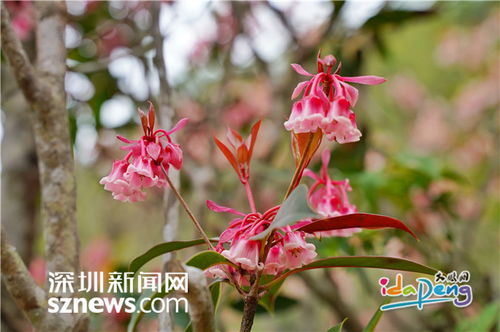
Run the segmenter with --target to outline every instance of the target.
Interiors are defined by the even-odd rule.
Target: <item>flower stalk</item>
[[[257,212],[253,195],[249,182],[247,181],[244,185],[247,197],[252,213],[256,213]]]
[[[171,190],[172,190],[174,194],[188,215],[199,232],[210,250],[215,250],[208,237],[201,226],[201,225],[192,212],[188,205],[179,192],[175,187],[168,175],[168,174],[163,165],[161,165],[161,169]]]

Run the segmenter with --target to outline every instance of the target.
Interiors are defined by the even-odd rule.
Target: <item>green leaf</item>
[[[308,190],[306,186],[302,184],[297,187],[283,203],[278,211],[274,220],[267,229],[251,238],[253,240],[261,240],[274,230],[289,225],[306,218],[310,218],[316,216],[316,212],[312,211],[307,202],[307,194]]]
[[[189,259],[185,264],[191,266],[204,270],[212,266],[220,264],[235,265],[220,254],[214,251],[208,250],[196,254]]]
[[[376,268],[423,273],[426,274],[433,275],[439,271],[432,268],[407,260],[393,257],[375,256],[347,256],[345,257],[334,257],[318,260],[300,268],[288,271],[272,281],[263,286],[268,287],[286,278],[292,274],[306,270],[321,268],[348,267],[369,268]]]
[[[341,332],[342,330],[343,325],[348,318],[344,318],[344,320],[340,323],[338,325],[334,326],[327,331],[328,332]]]
[[[274,313],[276,300],[278,296],[278,293],[281,287],[284,282],[284,279],[279,282],[272,285],[269,289],[262,297],[259,301],[259,304],[266,309],[269,313]]]
[[[487,306],[483,308],[479,314],[471,319],[464,320],[459,323],[455,330],[457,332],[465,332],[469,331],[486,332],[491,331],[496,322],[498,322],[498,303],[492,303]]]
[[[175,241],[158,244],[150,249],[145,253],[141,255],[136,258],[131,262],[129,267],[129,271],[135,273],[143,266],[148,262],[157,257],[166,253],[178,250],[197,245],[205,243],[203,239],[196,239],[198,240],[186,241]]]
[[[216,311],[220,301],[221,289],[221,283],[222,282],[218,281],[216,282],[215,282],[211,285],[209,287],[210,292],[214,309],[214,314]]]
[[[383,313],[384,312],[380,310],[380,307],[379,307],[370,320],[363,330],[362,332],[373,332],[375,329]],[[392,299],[390,298],[389,298],[380,306],[390,303]]]

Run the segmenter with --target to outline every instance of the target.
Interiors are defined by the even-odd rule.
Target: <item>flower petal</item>
[[[226,212],[231,213],[237,215],[244,216],[244,213],[243,213],[231,208],[222,206],[210,200],[206,200],[206,204],[209,209],[215,212]]]
[[[301,65],[297,64],[291,64],[292,67],[298,74],[308,76],[313,76],[313,75],[305,70]]]
[[[309,82],[310,81],[306,81],[299,83],[294,90],[291,97],[292,100],[299,96],[303,90],[307,85]]]
[[[146,150],[153,160],[157,160],[160,154],[161,150],[161,148],[159,144],[155,143],[151,143],[147,145]]]
[[[345,77],[338,76],[342,81],[356,83],[374,85],[380,84],[385,82],[386,80],[385,78],[377,76],[371,75],[366,76]]]
[[[165,132],[169,135],[181,129],[187,124],[188,120],[188,118],[184,118],[180,120],[179,120],[175,126],[169,131]]]

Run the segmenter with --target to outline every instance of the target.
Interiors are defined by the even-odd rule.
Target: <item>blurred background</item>
[[[363,137],[359,143],[341,145],[324,142],[323,148],[332,149],[331,176],[337,179],[349,178],[353,189],[350,199],[361,211],[389,215],[405,221],[421,237],[419,242],[395,230],[364,231],[349,238],[314,240],[320,256],[349,255],[387,255],[407,258],[447,272],[470,270],[474,295],[473,305],[461,310],[446,304],[384,313],[378,331],[489,331],[498,326],[499,204],[498,140],[500,7],[495,2],[371,1],[212,2],[187,0],[158,2],[136,1],[67,1],[68,21],[65,38],[68,52],[66,83],[68,111],[77,169],[79,229],[84,270],[116,271],[126,269],[131,260],[162,240],[163,218],[162,191],[149,191],[147,201],[133,204],[116,201],[97,182],[109,172],[113,159],[123,158],[117,134],[132,138],[141,136],[136,107],[147,109],[147,99],[157,104],[161,97],[175,119],[189,116],[190,122],[175,138],[184,148],[185,163],[180,175],[182,191],[210,236],[218,236],[231,217],[211,212],[204,205],[208,197],[222,205],[245,209],[245,196],[239,181],[213,143],[211,135],[223,136],[227,125],[246,134],[254,122],[263,119],[252,167],[252,183],[259,211],[275,205],[283,195],[294,169],[289,134],[282,126],[292,107],[290,97],[295,85],[303,79],[292,70],[289,63],[297,63],[314,73],[317,52],[332,54],[342,63],[342,75],[379,75],[389,79],[383,86],[360,87],[360,101],[355,110]],[[345,331],[360,331],[384,299],[379,295],[378,277],[396,275],[389,271],[344,269],[305,272],[286,280],[274,314],[258,312],[253,331],[325,331],[348,316]],[[29,109],[7,65],[2,66],[2,212],[7,232],[40,284],[44,282],[43,241],[37,213],[39,199],[36,157],[29,121]],[[13,25],[31,57],[34,53],[34,15],[31,1],[7,1]],[[236,293],[225,287],[217,318],[219,331],[236,331],[240,325],[241,307]],[[91,331],[125,331],[129,317],[125,314],[92,315]],[[14,308],[3,301],[1,326],[7,331],[30,331]],[[193,239],[197,234],[182,212],[178,240]],[[141,331],[157,331],[157,318],[151,315],[140,324]],[[177,330],[182,331],[189,317],[176,315]],[[161,270],[160,257],[145,269]],[[189,249],[178,254],[185,259],[198,249]],[[310,168],[319,169],[319,159],[315,159]],[[417,276],[405,273],[405,282]]]

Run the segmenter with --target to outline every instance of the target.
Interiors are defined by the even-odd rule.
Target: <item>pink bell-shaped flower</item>
[[[139,112],[144,134],[139,140],[129,140],[120,136],[116,137],[127,145],[121,148],[128,152],[124,159],[113,162],[113,167],[109,175],[101,179],[100,183],[104,185],[104,189],[112,192],[115,199],[133,202],[145,200],[146,195],[141,189],[156,186],[161,188],[167,186],[167,183],[164,172],[168,172],[170,165],[179,170],[182,165],[182,151],[179,145],[173,143],[170,135],[181,128],[187,123],[187,119],[182,119],[169,132],[162,129],[154,130],[155,116],[154,106],[151,103],[148,115],[147,117],[143,111]]]
[[[360,132],[357,128],[354,114],[350,108],[355,106],[358,98],[358,90],[347,83],[380,84],[385,82],[385,78],[374,76],[342,77],[337,73],[341,68],[340,64],[334,72],[333,67],[338,63],[331,54],[322,59],[318,55],[317,62],[318,72],[315,76],[297,64],[292,64],[292,67],[298,74],[311,77],[308,81],[300,82],[292,93],[292,100],[303,94],[301,98],[293,104],[292,111],[289,118],[284,124],[285,128],[296,133],[313,133],[321,129],[329,140],[341,143],[348,143],[358,141],[361,136]]]
[[[316,249],[314,245],[305,241],[305,233],[300,231],[288,231],[283,240],[283,245],[285,261],[285,267],[288,269],[292,269],[300,267],[310,263],[317,256]]]

